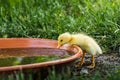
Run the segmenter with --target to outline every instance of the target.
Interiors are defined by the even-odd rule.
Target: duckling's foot
[[[95,63],[90,64],[92,65],[87,66],[87,68],[91,69],[95,67]]]
[[[84,58],[86,54],[84,52],[81,60],[75,67],[81,67],[82,66],[84,62]]]
[[[93,54],[92,57],[92,64],[86,67],[89,68],[90,68],[90,69],[95,67],[94,56]]]
[[[75,67],[81,67],[83,65],[84,61],[85,60],[81,60],[78,64],[75,65]]]
[[[81,67],[83,65],[81,64],[76,64],[75,67]]]

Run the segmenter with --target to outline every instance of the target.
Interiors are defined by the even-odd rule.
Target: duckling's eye
[[[60,40],[61,43],[63,40]]]

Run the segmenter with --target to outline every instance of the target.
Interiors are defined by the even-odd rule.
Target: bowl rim
[[[29,64],[21,65],[12,66],[0,67],[0,72],[3,71],[1,72],[5,71],[9,71],[20,70],[33,68],[31,69],[36,68],[38,68],[50,66],[61,64],[70,62],[80,58],[82,55],[83,54],[81,48],[76,45],[73,45],[74,48],[77,49],[77,53],[76,51],[75,54],[66,58],[60,59],[57,60],[44,62],[38,63]],[[0,41],[9,40],[18,40],[19,42],[19,40],[23,41],[21,40],[25,41],[23,40],[30,41],[35,41],[33,40],[41,41],[39,40],[46,41],[54,42],[53,43],[55,46],[53,47],[56,47],[57,43],[57,40],[48,39],[34,38],[0,38]],[[21,46],[18,48],[27,48],[32,47],[30,46],[28,47],[28,45],[26,46]],[[12,48],[14,47],[10,47],[8,48]],[[40,49],[40,46],[36,46],[39,47]],[[4,45],[3,48],[5,48]],[[33,47],[35,47],[34,45]],[[1,50],[1,46],[0,48]],[[42,46],[41,48],[43,48]]]

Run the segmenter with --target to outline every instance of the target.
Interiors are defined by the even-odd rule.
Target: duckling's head
[[[58,44],[57,48],[59,48],[63,45],[67,43],[71,40],[71,34],[67,32],[66,33],[62,33],[64,34],[59,35],[58,40]]]

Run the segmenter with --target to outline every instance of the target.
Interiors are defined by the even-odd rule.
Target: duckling
[[[78,45],[83,51],[82,59],[81,60],[76,66],[77,67],[78,67],[82,66],[84,62],[84,58],[86,54],[87,53],[91,54],[92,60],[91,58],[92,62],[91,65],[87,66],[87,68],[94,68],[95,66],[94,56],[97,54],[102,54],[102,51],[100,47],[96,41],[91,37],[87,35],[79,33],[80,34],[71,34],[67,32],[65,33],[64,33],[60,35],[59,34],[58,40],[58,44],[57,48],[59,48],[63,45],[68,43],[72,45]]]

